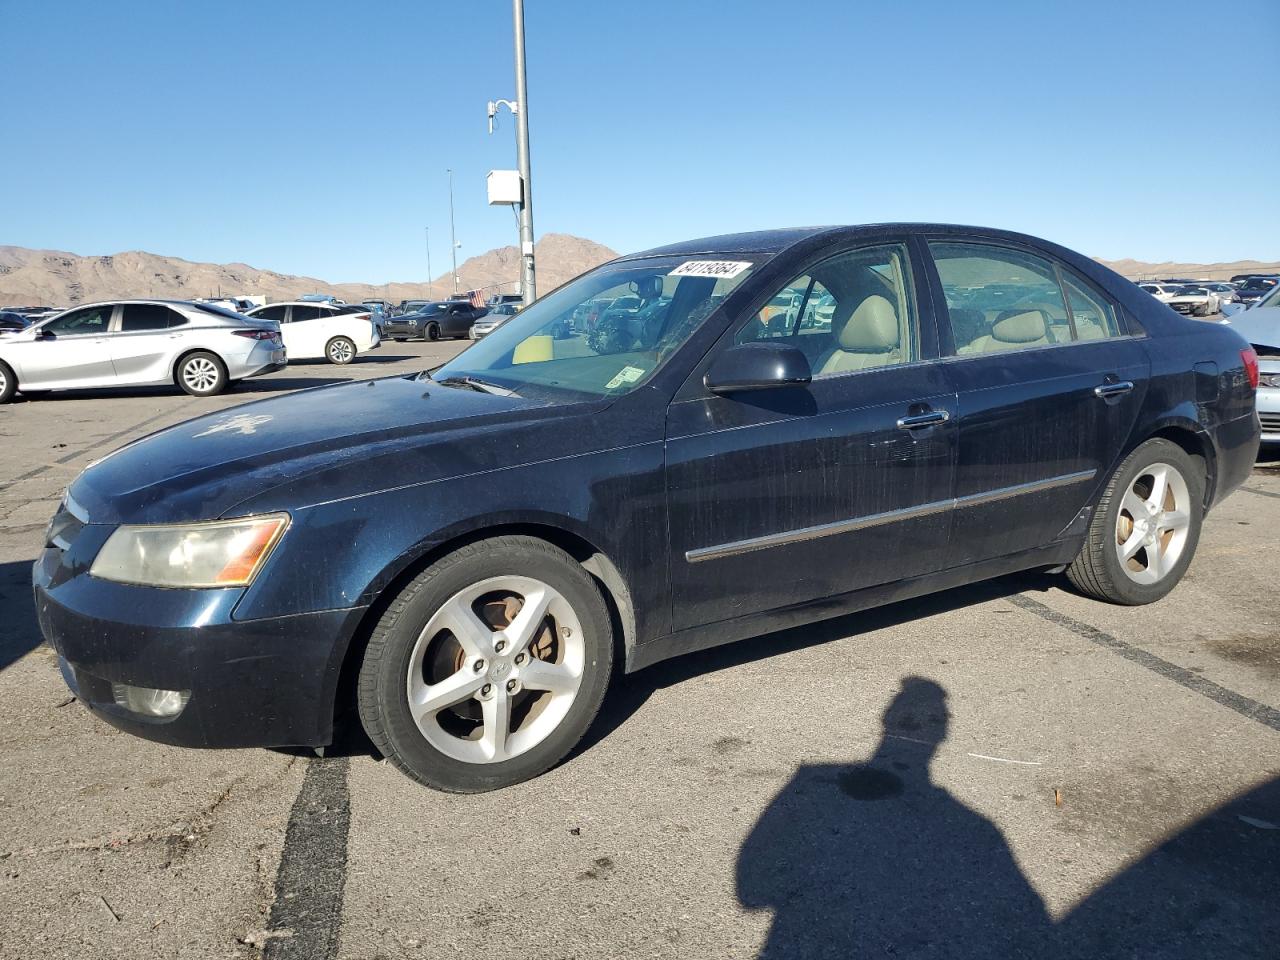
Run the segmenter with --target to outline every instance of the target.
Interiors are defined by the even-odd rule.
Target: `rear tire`
[[[612,672],[614,647],[611,621],[599,588],[589,574],[565,552],[539,539],[523,536],[501,536],[469,545],[437,561],[411,581],[388,606],[373,630],[358,676],[358,707],[363,727],[380,752],[407,775],[432,788],[455,793],[474,793],[501,788],[538,776],[560,762],[581,739],[599,711]],[[521,616],[530,602],[538,604],[538,613]]]
[[[10,367],[2,361],[0,361],[0,404],[7,403],[13,398],[17,388],[16,376]]]
[[[225,365],[216,354],[206,351],[196,351],[182,358],[178,365],[175,378],[179,386],[190,395],[200,397],[212,396],[222,392],[228,384],[228,373]]]
[[[326,358],[335,365],[345,365],[353,361],[357,354],[355,343],[349,337],[339,336],[331,339],[326,346]]]
[[[1108,482],[1096,508],[1082,550],[1067,570],[1067,578],[1079,591],[1093,598],[1123,605],[1141,605],[1161,599],[1179,582],[1193,559],[1202,524],[1205,480],[1202,462],[1168,439],[1151,439],[1140,445],[1122,462]]]

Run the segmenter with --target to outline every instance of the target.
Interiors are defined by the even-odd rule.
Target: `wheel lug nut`
[[[482,696],[486,696],[490,694],[492,690],[491,684],[485,684],[480,691]]]
[[[517,682],[513,679],[508,681],[506,685],[506,690],[509,692],[515,692],[517,686]]]
[[[480,673],[484,671],[486,665],[484,659],[478,659],[474,664],[473,668],[476,673]]]
[[[519,665],[523,663],[525,659],[525,655],[522,653],[515,656],[515,663]]]
[[[502,640],[498,640],[495,644],[495,651],[500,653],[504,650],[506,646],[506,642]]]

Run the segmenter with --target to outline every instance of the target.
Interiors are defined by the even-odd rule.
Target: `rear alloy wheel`
[[[228,374],[225,366],[217,355],[204,351],[198,351],[183,358],[178,366],[177,377],[178,385],[187,393],[194,396],[213,396],[223,391],[228,384]]]
[[[1093,517],[1085,546],[1066,574],[1079,590],[1096,598],[1129,605],[1147,604],[1166,595],[1181,579],[1191,561],[1197,546],[1203,514],[1203,470],[1199,462],[1171,441],[1156,438],[1141,445],[1124,461],[1110,480]]]
[[[564,758],[581,738],[599,710],[612,668],[613,629],[599,589],[584,569],[560,549],[534,538],[508,535],[465,547],[428,568],[391,603],[372,634],[359,675],[359,712],[366,730],[378,749],[408,775],[429,786],[451,792],[473,793],[504,787],[539,775]]]
[[[437,324],[433,323],[429,323],[426,328],[423,336],[426,341],[438,341],[440,338],[440,330]]]
[[[16,378],[11,368],[0,360],[0,403],[8,403],[12,398],[16,390]]]
[[[357,351],[354,342],[349,338],[340,336],[330,340],[326,347],[326,355],[331,364],[344,365],[349,363],[355,358]]]

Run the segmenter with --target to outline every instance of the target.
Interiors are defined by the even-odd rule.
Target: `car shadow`
[[[758,636],[664,661],[631,675],[617,675],[594,724],[572,754],[571,758],[596,746],[624,724],[658,690],[686,682],[692,678],[860,634],[897,626],[912,621],[1032,590],[1042,592],[1061,586],[1062,578],[1033,570],[964,586],[847,615]]]
[[[285,392],[315,387],[354,382],[354,377],[286,377],[264,377],[238,383],[231,389],[237,394]]]
[[[43,641],[37,621],[32,590],[32,562],[28,560],[0,564],[0,672],[39,646]]]
[[[355,364],[386,364],[418,359],[415,355],[405,355],[374,353],[361,353],[350,363]],[[286,368],[291,367],[336,367],[341,365],[331,364],[326,358],[305,358],[301,359],[290,359]]]
[[[932,776],[932,758],[946,738],[951,716],[944,687],[925,677],[906,677],[882,718],[882,739],[868,758],[839,763],[802,765],[766,807],[741,847],[735,869],[735,892],[744,909],[772,911],[772,922],[759,958],[861,958],[866,957],[995,958],[1162,958],[1168,960],[1275,957],[1280,928],[1280,778],[1271,780],[1213,811],[1107,881],[1061,919],[1053,919],[995,824],[962,802]],[[1061,830],[1071,812],[1059,810],[1050,797],[1044,830]]]

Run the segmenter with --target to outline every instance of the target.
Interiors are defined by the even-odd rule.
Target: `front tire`
[[[17,389],[17,383],[15,374],[9,366],[0,360],[0,404],[7,403],[11,401]]]
[[[206,351],[196,351],[183,358],[178,365],[176,376],[177,384],[189,395],[200,397],[212,396],[222,392],[228,384],[228,374],[224,363],[216,354]]]
[[[437,324],[433,323],[427,325],[424,332],[423,337],[424,340],[434,342],[440,340],[440,330]]]
[[[356,344],[348,337],[339,336],[331,339],[326,346],[326,358],[335,365],[345,365],[353,361],[357,354]]]
[[[1094,598],[1124,605],[1141,605],[1161,599],[1180,581],[1194,556],[1202,525],[1205,482],[1203,464],[1168,439],[1151,439],[1140,445],[1122,462],[1108,482],[1094,514],[1082,551],[1066,572],[1069,579],[1079,591]]]
[[[613,668],[612,623],[599,588],[589,574],[565,552],[539,539],[523,536],[503,536],[466,546],[434,563],[407,585],[387,608],[374,629],[361,666],[358,685],[359,714],[370,739],[392,763],[418,782],[446,792],[473,793],[501,788],[538,776],[562,760],[582,738],[598,712]]]

